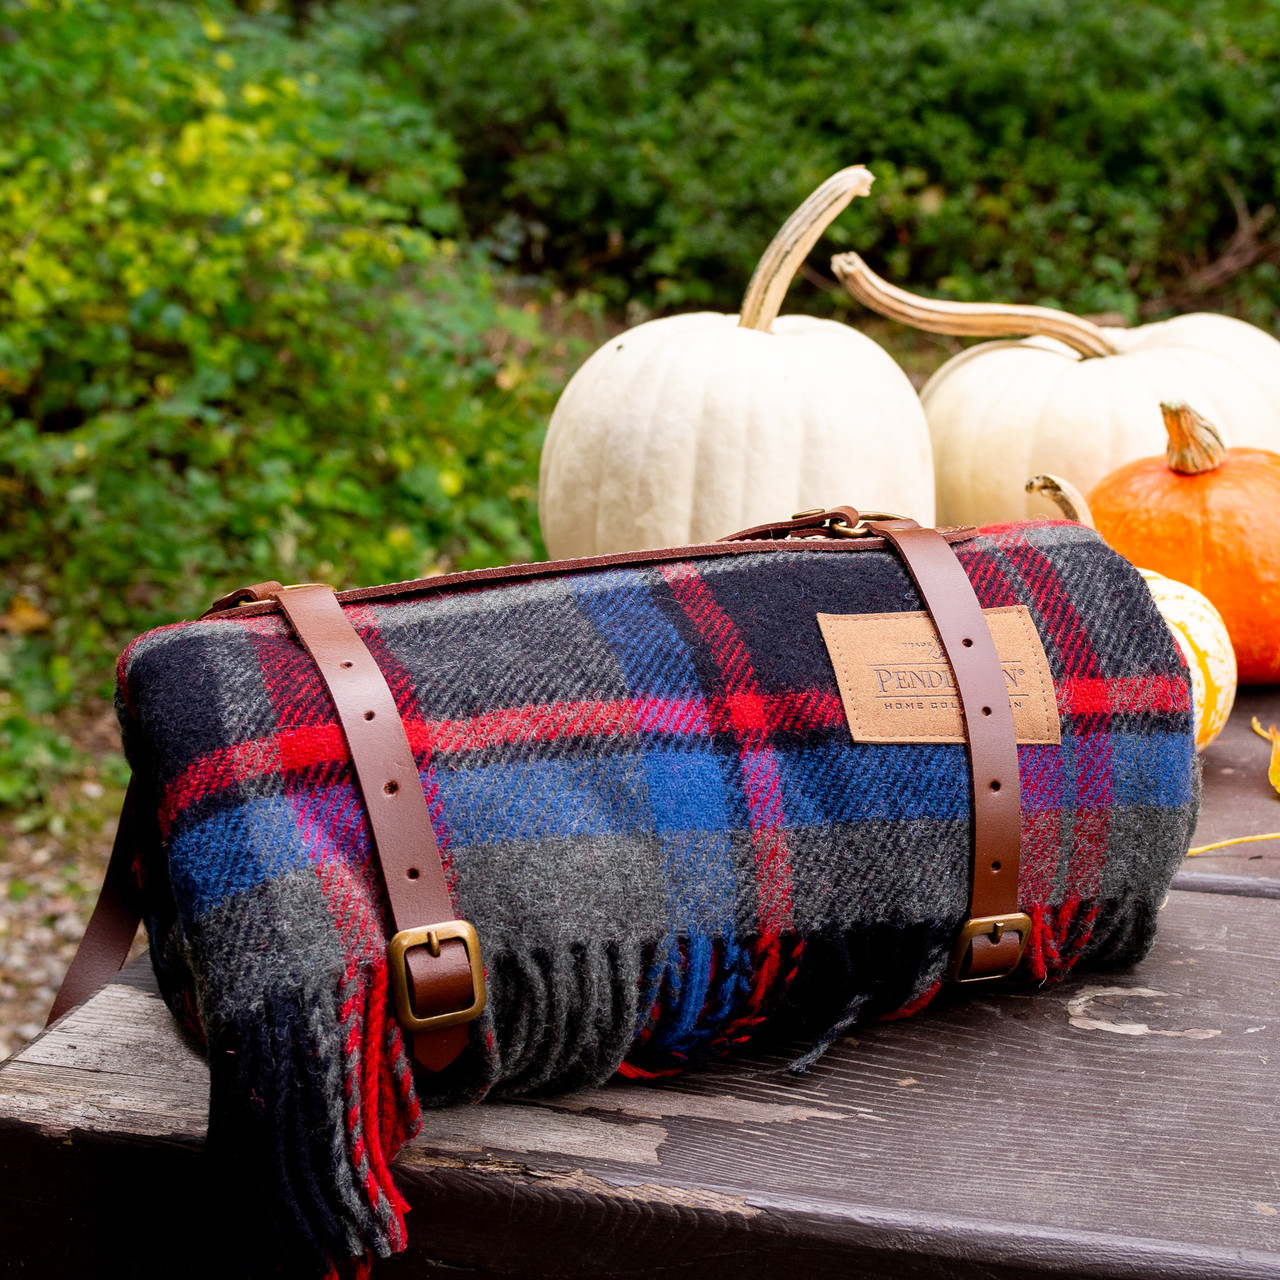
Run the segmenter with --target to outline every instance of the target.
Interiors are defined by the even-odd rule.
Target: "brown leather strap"
[[[79,946],[57,994],[46,1023],[50,1024],[110,982],[127,958],[141,920],[141,904],[134,877],[135,839],[135,785],[132,781],[127,790],[102,889]]]
[[[232,594],[250,600],[265,592],[275,597],[327,683],[346,736],[368,812],[397,931],[454,920],[455,915],[416,766],[393,697],[375,660],[344,616],[332,590],[324,585],[284,588],[270,582]],[[141,906],[133,872],[136,851],[135,784],[130,782],[100,897],[47,1020],[49,1024],[109,983],[126,959],[141,920]],[[426,946],[415,946],[404,954],[415,1011],[422,1018],[467,1007],[473,1000],[472,971],[463,941],[442,939],[435,957]],[[427,1068],[440,1071],[462,1053],[468,1035],[464,1024],[414,1034],[414,1056]]]
[[[991,932],[972,931],[964,938],[960,977],[975,979],[1010,972],[1016,965],[1026,941],[1029,922],[1018,922],[1018,886],[1021,840],[1020,786],[1015,729],[1002,667],[979,602],[968,577],[948,542],[935,530],[920,527],[913,520],[869,520],[866,527],[892,544],[903,558],[933,620],[956,681],[970,754],[973,801],[973,869],[970,908],[971,922],[994,922]]]
[[[418,772],[396,704],[380,667],[344,614],[331,588],[320,583],[286,587],[272,593],[325,681],[338,712],[364,799],[397,933],[417,927],[453,921],[456,917]],[[422,944],[405,953],[415,1012],[419,1018],[465,1008],[473,1003],[472,971],[464,942],[454,939],[439,942],[437,956]],[[438,1071],[455,1059],[466,1045],[467,1027],[460,1024],[414,1034],[414,1055],[423,1066]]]

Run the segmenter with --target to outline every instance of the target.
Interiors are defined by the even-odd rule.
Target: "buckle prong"
[[[485,1008],[487,996],[478,933],[468,921],[451,920],[400,931],[391,939],[388,949],[388,967],[398,1021],[406,1032],[413,1033],[445,1028],[475,1019]],[[439,957],[441,941],[456,939],[464,944],[470,967],[473,998],[472,1003],[464,1009],[421,1017],[414,1011],[406,964],[406,953],[416,946],[426,946],[433,957]]]
[[[953,981],[964,983],[988,981],[1007,977],[1015,971],[1021,961],[1031,930],[1031,920],[1029,914],[1019,912],[1000,915],[970,918],[961,929],[953,954],[950,976]],[[1012,964],[996,972],[973,975],[967,973],[965,967],[970,958],[974,941],[981,936],[987,936],[994,945],[998,945],[1006,932],[1016,933],[1020,941]]]

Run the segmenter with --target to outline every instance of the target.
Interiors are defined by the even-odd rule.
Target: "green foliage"
[[[554,387],[539,360],[544,344],[536,315],[496,299],[486,260],[447,237],[459,229],[455,150],[426,108],[392,92],[363,65],[379,31],[367,18],[318,16],[298,39],[274,18],[245,16],[223,2],[203,8],[160,0],[0,0],[0,629],[0,680],[9,694],[0,739],[0,804],[25,799],[60,759],[58,743],[31,738],[19,720],[62,706],[90,683],[109,686],[110,660],[128,634],[199,610],[228,587],[268,578],[377,583],[422,574],[444,559],[464,567],[535,556],[534,486],[540,435]],[[33,762],[25,781],[4,781],[24,752]]]
[[[833,227],[820,251],[855,247],[893,279],[959,299],[1004,298],[1140,316],[1167,300],[1188,307],[1187,279],[1219,255],[1243,216],[1280,201],[1280,0],[626,0],[349,0],[332,8],[264,0],[0,0],[0,804],[32,807],[79,761],[49,716],[109,687],[111,658],[129,634],[199,609],[228,587],[266,578],[375,582],[538,555],[533,501],[538,445],[567,354],[532,306],[506,305],[494,288],[493,263],[598,288],[614,302],[734,308],[758,255],[789,210],[834,169],[868,162],[879,180]],[[1199,300],[1271,326],[1280,291],[1275,243]],[[803,284],[790,305],[820,311],[842,303]]]
[[[0,719],[0,808],[10,806],[26,808],[39,800],[56,780],[68,772],[78,763],[77,754],[65,736],[52,731],[21,714],[15,713]]]
[[[857,201],[833,228],[826,248],[856,248],[890,277],[960,299],[999,298],[1137,315],[1139,302],[1179,294],[1187,273],[1217,257],[1237,226],[1233,190],[1251,210],[1280,200],[1280,4],[1275,0],[1116,3],[1110,0],[677,0],[419,0],[397,7],[387,58],[415,81],[462,148],[467,220],[532,263],[547,262],[571,279],[604,276],[615,301],[639,292],[662,305],[705,303],[735,309],[755,260],[786,214],[825,176],[848,163],[866,162],[878,178],[872,199]],[[1277,269],[1264,261],[1206,301],[1269,325],[1280,293]]]

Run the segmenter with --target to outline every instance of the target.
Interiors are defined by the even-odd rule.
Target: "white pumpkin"
[[[572,378],[553,412],[542,457],[539,502],[544,541],[554,558],[703,542],[804,509],[845,503],[912,516],[923,524],[934,523],[933,460],[924,415],[909,379],[882,348],[850,326],[805,316],[775,318],[792,277],[828,224],[856,195],[867,195],[873,178],[857,165],[829,178],[789,219],[756,267],[739,316],[705,313],[678,315],[641,324],[601,346]]]
[[[987,342],[957,355],[936,372],[920,393],[931,431],[938,482],[937,515],[942,523],[982,523],[1029,518],[1049,509],[1023,489],[1027,474],[1054,472],[1086,491],[1122,464],[1164,451],[1166,438],[1159,402],[1172,399],[1193,403],[1219,427],[1226,444],[1280,450],[1280,343],[1261,329],[1231,317],[1206,313],[1185,315],[1130,330],[1099,326],[1051,308],[954,303],[918,298],[879,279],[855,253],[833,258],[832,267],[854,296],[881,313],[931,331],[974,336],[1030,332],[1028,340]]]

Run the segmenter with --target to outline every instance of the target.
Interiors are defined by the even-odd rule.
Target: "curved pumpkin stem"
[[[840,170],[818,187],[786,221],[758,262],[743,299],[739,323],[741,327],[769,332],[793,278],[827,227],[855,197],[869,194],[874,177],[864,166],[858,165]]]
[[[1057,505],[1065,518],[1092,529],[1096,528],[1087,500],[1075,486],[1063,478],[1049,474],[1032,476],[1026,483],[1025,491],[1029,493],[1041,493]]]
[[[992,337],[1033,335],[1054,337],[1087,358],[1119,354],[1119,350],[1101,327],[1069,313],[1050,308],[1012,304],[968,304],[920,297],[888,283],[871,270],[858,254],[850,252],[832,258],[831,269],[854,298],[882,315],[923,330],[950,335]]]
[[[1166,460],[1170,469],[1182,475],[1195,475],[1207,473],[1221,466],[1226,457],[1226,447],[1216,427],[1194,409],[1184,403],[1161,402],[1160,407],[1168,437]]]

